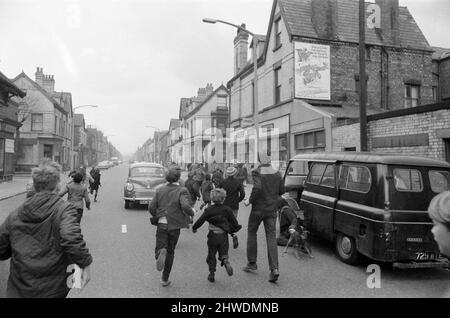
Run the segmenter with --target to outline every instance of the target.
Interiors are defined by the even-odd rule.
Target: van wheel
[[[130,209],[130,202],[129,201],[125,201],[124,207],[126,208],[124,209]]]
[[[348,264],[353,265],[357,263],[359,259],[359,253],[357,250],[356,243],[354,238],[345,235],[341,233],[339,233],[336,239],[336,244],[335,246],[337,254],[340,260]]]

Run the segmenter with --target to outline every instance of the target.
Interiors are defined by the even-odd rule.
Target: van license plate
[[[149,201],[147,200],[143,201],[139,201],[141,202],[139,203],[144,205],[145,204],[149,204]]]
[[[434,260],[436,259],[436,255],[435,253],[421,252],[416,252],[415,255],[415,260],[422,261]]]

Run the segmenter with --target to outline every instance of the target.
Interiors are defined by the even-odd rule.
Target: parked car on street
[[[132,204],[144,204],[148,205],[154,197],[157,187],[166,183],[165,176],[165,168],[161,165],[156,163],[142,162],[130,164],[129,168],[128,177],[124,189],[124,193],[125,209],[129,209]]]
[[[112,166],[111,165],[108,161],[102,161],[98,163],[97,168],[100,169],[108,169]]]
[[[331,153],[300,154],[290,160],[284,179],[287,193],[295,197],[304,214],[304,225],[313,233],[334,242],[337,255],[344,263],[355,264],[361,254],[377,261],[392,263],[393,267],[402,268],[450,267],[448,260],[441,255],[431,232],[433,224],[427,213],[427,209],[431,199],[439,193],[450,189],[450,164],[439,160],[410,156],[370,153],[335,154]]]

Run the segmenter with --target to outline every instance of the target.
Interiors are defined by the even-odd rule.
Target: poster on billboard
[[[331,100],[330,69],[330,46],[310,43],[299,42],[295,42],[295,96],[297,98],[320,100]]]

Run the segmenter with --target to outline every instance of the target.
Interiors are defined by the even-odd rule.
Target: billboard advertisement
[[[294,50],[295,60],[295,98],[321,100],[331,100],[330,59],[330,46],[311,43],[295,42]]]

